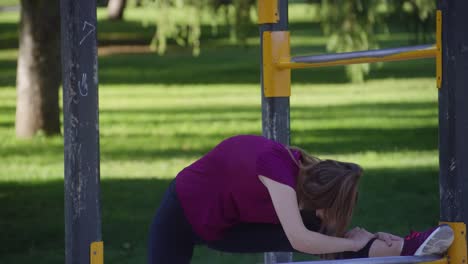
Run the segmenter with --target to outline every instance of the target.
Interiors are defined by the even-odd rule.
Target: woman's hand
[[[364,229],[359,227],[356,227],[349,231],[345,234],[345,238],[347,238],[353,241],[355,245],[354,251],[358,251],[363,248],[365,247],[365,246],[371,239],[376,238],[376,235],[371,233]]]
[[[388,233],[382,232],[379,232],[375,233],[375,235],[378,239],[384,241],[389,247],[392,246],[393,242],[397,241],[401,241],[403,240],[402,238]]]

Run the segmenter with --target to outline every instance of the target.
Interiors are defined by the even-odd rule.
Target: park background
[[[109,19],[105,2],[98,7],[99,85],[103,237],[106,263],[145,263],[147,228],[166,187],[177,172],[205,153],[223,139],[236,134],[261,134],[260,77],[259,69],[260,51],[258,30],[255,24],[255,3],[249,7],[250,23],[236,23],[236,1],[223,1],[228,13],[217,13],[215,25],[212,10],[203,8],[189,16],[190,1],[178,1],[186,4],[176,13],[183,17],[200,16],[198,21],[181,21],[182,27],[195,23],[199,25],[199,45],[185,36],[175,38],[167,37],[167,48],[161,50],[151,42],[158,26],[156,18],[162,16],[157,1],[143,1],[139,7],[134,1],[128,1],[122,18]],[[388,63],[355,68],[336,67],[292,71],[291,144],[301,147],[322,158],[330,158],[359,163],[366,169],[360,187],[359,202],[353,223],[373,231],[389,231],[403,236],[411,229],[423,229],[438,222],[437,90],[435,86],[435,62],[431,59]],[[21,4],[16,0],[0,0],[0,263],[64,263],[63,157],[63,137],[39,131],[29,138],[19,137],[15,133],[16,83]],[[366,5],[373,1],[289,1],[292,54],[313,54],[378,47],[383,48],[434,42],[434,25],[421,34],[421,29],[407,25],[424,25],[434,17],[435,4],[422,0],[395,1],[392,5],[385,1],[374,10],[362,10],[352,4],[348,5],[360,14],[354,22],[358,25],[375,22],[371,29],[365,28],[352,33],[328,28],[346,13],[333,5],[356,2]],[[262,263],[262,255],[237,255],[217,252],[201,247],[196,249],[193,263]],[[328,19],[324,14],[324,2],[331,6]],[[339,45],[345,38],[351,38],[350,44]],[[421,16],[424,5],[429,6]],[[308,258],[298,254],[296,259]],[[234,17],[230,23],[226,16]]]

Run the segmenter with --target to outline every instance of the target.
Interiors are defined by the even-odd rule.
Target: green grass
[[[151,54],[124,54],[99,57],[102,200],[103,232],[106,263],[144,263],[147,227],[167,185],[177,172],[207,151],[222,139],[237,134],[261,134],[261,114],[258,65],[259,55],[258,43],[253,35],[248,49],[219,44],[227,41],[221,38],[206,38],[199,58],[192,57],[189,50],[173,49],[167,56],[161,57]],[[353,224],[366,227],[373,231],[386,230],[403,235],[409,228],[420,229],[438,222],[437,92],[435,85],[433,61],[421,61],[385,64],[372,72],[365,84],[347,84],[343,68],[338,67],[318,70],[300,70],[293,73],[293,90],[291,116],[292,144],[300,146],[320,157],[357,162],[365,168],[360,191],[360,199]],[[10,47],[0,50],[0,235],[0,263],[63,263],[63,145],[61,137],[47,138],[41,135],[31,140],[16,140],[14,128],[16,91],[15,82],[17,49]],[[316,23],[310,25],[298,19],[292,26],[294,52],[323,52],[325,41]],[[194,263],[261,263],[261,255],[236,255],[214,252],[202,247],[196,250]],[[121,22],[127,27],[118,27],[103,21],[99,28],[110,33],[121,32],[124,40],[132,43],[129,33],[149,35],[138,21]],[[404,33],[391,38],[382,36],[382,44],[406,44]],[[16,27],[14,14],[7,18],[0,16],[0,29]],[[139,17],[131,10],[129,16]]]
[[[12,6],[19,5],[20,3],[20,1],[18,0],[0,0],[0,7],[7,6]]]

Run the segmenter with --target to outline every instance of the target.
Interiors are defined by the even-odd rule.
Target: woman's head
[[[358,164],[342,162],[331,160],[320,160],[308,154],[304,151],[299,149],[302,155],[301,161],[299,164],[299,174],[297,182],[296,190],[300,207],[304,209],[322,210],[322,224],[321,231],[328,235],[339,236],[343,236],[345,231],[351,220],[353,211],[357,198],[357,192],[358,182],[363,172],[362,168]]]

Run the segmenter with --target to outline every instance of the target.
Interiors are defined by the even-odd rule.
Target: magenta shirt
[[[277,216],[267,189],[259,179],[257,175],[262,175],[278,182],[288,185],[295,189],[298,167],[292,159],[284,145],[260,136],[246,135],[241,135],[226,139],[201,158],[181,171],[176,178],[176,191],[186,217],[192,226],[195,233],[205,240],[216,240],[221,238],[225,230],[239,223],[265,223],[278,224],[279,220]],[[300,152],[293,152],[297,161],[300,157]]]

